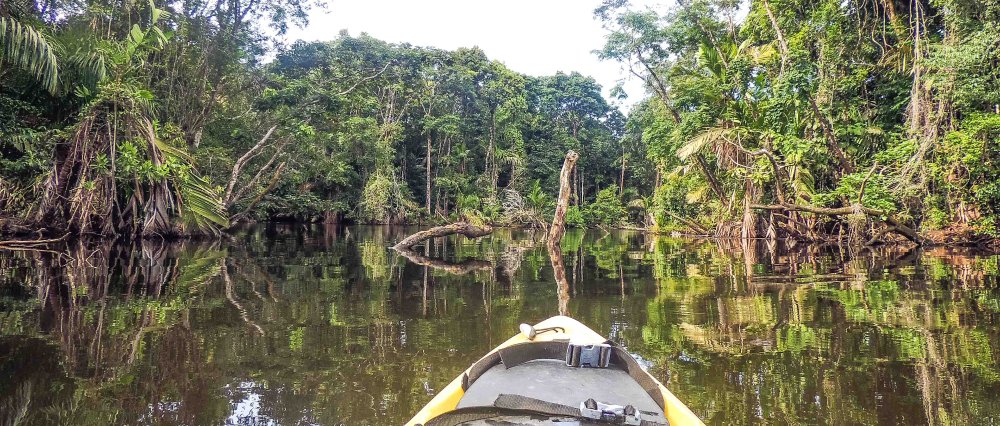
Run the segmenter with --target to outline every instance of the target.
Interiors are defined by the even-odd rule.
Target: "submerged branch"
[[[777,211],[781,212],[788,211],[793,211],[804,212],[828,216],[842,216],[852,214],[859,212],[863,213],[869,217],[874,218],[882,222],[893,231],[910,241],[918,245],[924,245],[928,243],[928,240],[922,236],[915,230],[903,224],[885,212],[878,210],[865,207],[859,205],[835,208],[829,208],[807,205],[784,203],[785,204],[763,205],[756,204],[750,205],[750,209]]]
[[[0,248],[8,248],[6,246],[13,248],[28,248],[33,246],[50,244],[64,241],[69,235],[69,233],[65,233],[64,235],[58,238],[29,240],[8,240],[0,241]]]

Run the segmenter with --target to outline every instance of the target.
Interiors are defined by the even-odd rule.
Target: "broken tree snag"
[[[464,275],[476,271],[493,269],[493,264],[489,261],[473,259],[468,260],[458,263],[452,263],[444,260],[431,258],[420,254],[413,250],[408,248],[397,248],[396,251],[413,263],[417,265],[428,267],[438,270],[441,270],[454,275]]]
[[[571,149],[566,155],[560,175],[560,188],[555,212],[551,226],[548,235],[548,243],[549,247],[558,246],[565,232],[565,217],[568,207],[571,186],[570,179],[576,163],[580,155]]]
[[[559,315],[569,315],[568,305],[570,297],[570,286],[566,276],[565,267],[560,245],[558,243],[554,244],[549,244],[547,248],[557,287],[558,303]]]
[[[458,222],[447,225],[439,226],[429,229],[417,232],[405,238],[392,247],[398,250],[406,249],[431,238],[446,236],[455,234],[459,234],[469,238],[476,238],[491,234],[493,231],[492,227],[485,225],[481,226],[475,225],[465,222]]]

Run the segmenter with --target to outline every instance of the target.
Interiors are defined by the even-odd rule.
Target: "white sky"
[[[341,29],[347,29],[352,36],[363,32],[386,41],[453,50],[457,48],[478,46],[492,59],[505,63],[512,70],[533,76],[550,75],[558,71],[569,72],[576,71],[593,77],[603,86],[605,95],[622,78],[629,97],[626,106],[642,99],[644,90],[640,81],[632,77],[616,62],[601,61],[591,52],[603,46],[606,32],[593,17],[592,10],[600,4],[600,0],[328,0],[327,9],[312,11],[309,27],[291,29],[286,38],[287,42],[298,39],[323,41],[335,39]],[[649,6],[663,12],[663,0],[631,0],[635,7]]]

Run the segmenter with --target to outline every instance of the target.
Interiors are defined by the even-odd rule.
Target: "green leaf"
[[[132,44],[137,46],[141,44],[145,37],[145,33],[143,32],[138,24],[134,24],[131,29],[129,36],[129,40]]]
[[[44,86],[46,90],[52,94],[56,94],[59,84],[59,66],[55,51],[55,46],[43,33],[36,29],[7,17],[0,17],[0,64],[6,64],[14,66],[30,74]]]
[[[734,130],[726,128],[716,127],[708,129],[691,139],[687,143],[677,150],[676,156],[683,161],[687,161],[692,156],[700,151],[710,144],[729,135]]]

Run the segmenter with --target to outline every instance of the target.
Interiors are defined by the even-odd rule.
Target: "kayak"
[[[534,325],[522,324],[518,333],[473,364],[443,389],[405,425],[410,426],[496,425],[544,424],[575,425],[608,424],[655,426],[660,425],[685,426],[703,424],[699,418],[657,380],[645,371],[629,353],[576,320],[563,316],[556,316]]]

